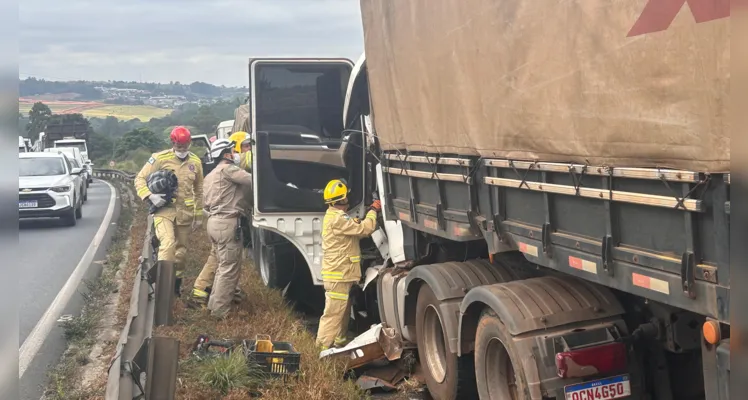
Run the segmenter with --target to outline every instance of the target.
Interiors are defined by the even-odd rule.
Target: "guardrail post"
[[[151,337],[149,345],[148,352],[146,390],[146,400],[173,400],[176,392],[176,380],[178,368],[179,348],[179,342],[177,339],[165,337]]]
[[[173,262],[161,261],[156,264],[155,302],[154,321],[156,326],[167,325],[173,325],[174,288],[176,279],[176,274]]]

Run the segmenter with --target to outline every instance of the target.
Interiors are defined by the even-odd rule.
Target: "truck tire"
[[[284,249],[276,244],[268,244],[266,239],[271,234],[263,230],[253,228],[252,237],[252,254],[253,262],[265,286],[271,288],[278,289],[282,289],[288,284],[289,276],[283,272],[288,270],[288,262],[283,254],[279,254],[278,250]]]
[[[82,201],[78,206],[75,211],[75,219],[81,219],[82,217],[82,208],[83,206]]]
[[[510,334],[500,319],[490,308],[482,312],[476,331],[474,357],[477,390],[481,400],[488,400],[521,399],[528,398],[526,378],[521,367],[521,358],[513,344]]]
[[[433,291],[428,285],[423,284],[419,291],[416,308],[416,333],[419,358],[429,392],[434,400],[476,399],[477,395],[475,386],[474,359],[469,355],[461,357],[450,351],[441,313],[439,306],[440,302],[435,296]]]

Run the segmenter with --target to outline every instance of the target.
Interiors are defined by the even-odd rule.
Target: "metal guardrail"
[[[104,169],[95,169],[93,172],[94,177],[102,179],[115,179],[122,180],[131,182],[135,179],[136,174],[118,170]]]
[[[154,320],[157,314],[156,308],[157,302],[161,308],[167,307],[170,313],[173,303],[173,292],[169,290],[159,291],[159,270],[153,238],[154,234],[152,216],[149,215],[139,266],[131,293],[129,313],[116,348],[116,354],[112,361],[109,369],[105,396],[105,400],[173,400],[176,390],[176,379],[179,351],[179,341],[173,338],[163,337],[154,337],[152,333],[155,322],[163,322]],[[132,184],[135,174],[114,170],[96,170],[93,175],[102,179],[121,180]]]

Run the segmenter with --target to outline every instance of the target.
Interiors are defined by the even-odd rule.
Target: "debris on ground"
[[[325,358],[327,357],[347,360],[349,369],[355,369],[367,364],[384,359],[391,361],[397,360],[401,357],[403,349],[402,340],[394,329],[385,327],[381,323],[372,326],[371,328],[354,339],[344,347],[325,350],[320,353],[320,358]]]

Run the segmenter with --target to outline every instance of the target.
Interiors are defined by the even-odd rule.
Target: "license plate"
[[[31,200],[29,201],[19,201],[19,208],[34,208],[38,207],[38,202],[35,200]]]
[[[631,388],[628,374],[592,381],[577,384],[565,386],[564,390],[566,400],[602,400],[623,398],[631,395]]]

